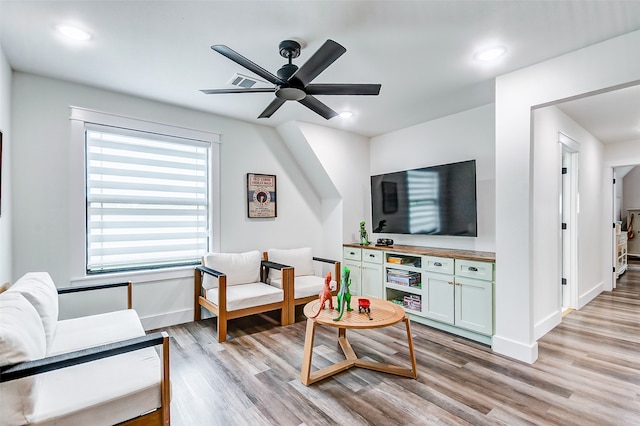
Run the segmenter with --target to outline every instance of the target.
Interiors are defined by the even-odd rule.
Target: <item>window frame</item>
[[[162,279],[186,277],[192,274],[193,266],[181,266],[161,268],[87,274],[86,268],[87,251],[86,222],[87,224],[86,195],[85,123],[116,127],[183,138],[200,140],[210,143],[209,168],[209,218],[210,227],[208,251],[220,251],[220,134],[138,119],[73,106],[70,107],[71,149],[70,191],[71,197],[70,204],[71,208],[69,228],[71,244],[70,262],[72,283],[99,282],[117,277],[135,277],[136,282],[157,280],[162,275]]]

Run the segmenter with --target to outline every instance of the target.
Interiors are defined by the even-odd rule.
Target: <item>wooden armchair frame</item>
[[[170,425],[170,404],[171,396],[169,347],[169,335],[165,332],[158,332],[147,335],[116,342],[39,359],[0,367],[0,383],[2,383],[73,366],[154,346],[162,345],[161,382],[160,388],[161,394],[161,406],[155,410],[141,416],[126,421],[119,424],[129,426]],[[81,286],[60,288],[57,289],[58,294],[63,294],[127,286],[127,303],[128,309],[132,309],[132,282],[124,282],[98,285]],[[9,285],[1,285],[0,293],[7,289]]]
[[[295,323],[295,307],[299,305],[303,305],[318,298],[319,294],[299,298],[295,300],[295,271],[294,271],[291,284],[288,311],[288,323],[291,324]],[[335,265],[332,274],[332,279],[336,281],[336,290],[332,291],[332,295],[336,296],[340,288],[341,274],[341,262],[339,261],[313,256],[313,261]],[[268,253],[263,251],[263,259],[268,262]],[[266,267],[264,281],[268,275],[268,268]],[[283,279],[283,287],[284,285],[284,277]]]
[[[227,290],[226,273],[203,266],[197,266],[194,271],[194,321],[201,320],[201,307],[205,308],[217,317],[217,337],[219,342],[226,342],[227,328],[227,321],[233,319],[270,311],[274,310],[281,309],[281,325],[285,326],[289,324],[289,315],[288,311],[289,301],[289,297],[293,295],[293,275],[294,271],[292,267],[272,262],[262,261],[260,275],[261,281],[267,285],[265,281],[266,276],[265,271],[268,268],[275,268],[282,271],[284,297],[282,302],[261,305],[230,311],[227,310]],[[218,279],[218,305],[216,305],[205,297],[204,290],[202,286],[204,274],[208,274]]]
[[[90,348],[84,349],[31,361],[0,367],[0,382],[5,382],[48,372],[105,358],[153,346],[162,345],[161,396],[161,406],[157,409],[141,416],[131,419],[119,424],[131,426],[156,425],[170,425],[170,374],[169,351],[169,335],[165,332],[158,332],[152,334]]]

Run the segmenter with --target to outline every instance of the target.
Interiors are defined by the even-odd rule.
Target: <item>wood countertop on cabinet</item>
[[[345,243],[342,247],[348,247],[384,251],[393,251],[393,252],[410,254],[452,258],[457,259],[492,262],[495,262],[495,252],[490,252],[478,251],[459,249],[436,248],[432,247],[405,245],[379,246],[373,244],[369,245],[363,245],[356,243]]]

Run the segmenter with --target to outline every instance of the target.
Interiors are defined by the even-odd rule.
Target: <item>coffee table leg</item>
[[[416,361],[413,342],[410,325],[410,321],[409,317],[405,315],[403,320],[406,325],[407,336],[408,342],[409,352],[412,368],[413,378],[417,379],[418,374]]]
[[[310,376],[312,360],[313,346],[314,345],[315,329],[317,325],[316,320],[309,318],[307,321],[305,340],[302,365],[301,372],[301,382],[307,387],[310,383]]]

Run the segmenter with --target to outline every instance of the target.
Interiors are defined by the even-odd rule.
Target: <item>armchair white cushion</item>
[[[56,286],[48,273],[44,272],[32,272],[26,274],[7,290],[7,293],[17,292],[23,295],[34,307],[41,318],[45,333],[47,345],[51,344],[56,330],[59,310],[58,295]]]
[[[207,253],[204,257],[203,262],[204,266],[224,273],[227,277],[227,286],[231,286],[241,284],[255,283],[260,281],[260,277],[261,257],[259,251],[251,251],[243,253]],[[203,285],[206,288],[218,288],[218,280],[206,274]]]
[[[0,366],[42,358],[46,355],[46,341],[44,329],[40,318],[34,307],[22,294],[16,292],[0,294]]]
[[[304,248],[284,249],[269,249],[267,252],[269,261],[294,267],[294,276],[311,276],[315,275],[312,250],[309,246]],[[270,269],[269,274],[269,280],[277,280],[281,279],[281,271],[273,269]]]
[[[44,329],[38,313],[28,300],[18,292],[0,294],[0,366],[4,366],[27,361],[44,358],[46,353],[46,341]],[[37,380],[33,377],[27,377],[12,382],[0,384],[0,417],[2,424],[15,425],[28,424],[28,418],[35,412],[37,388]]]

